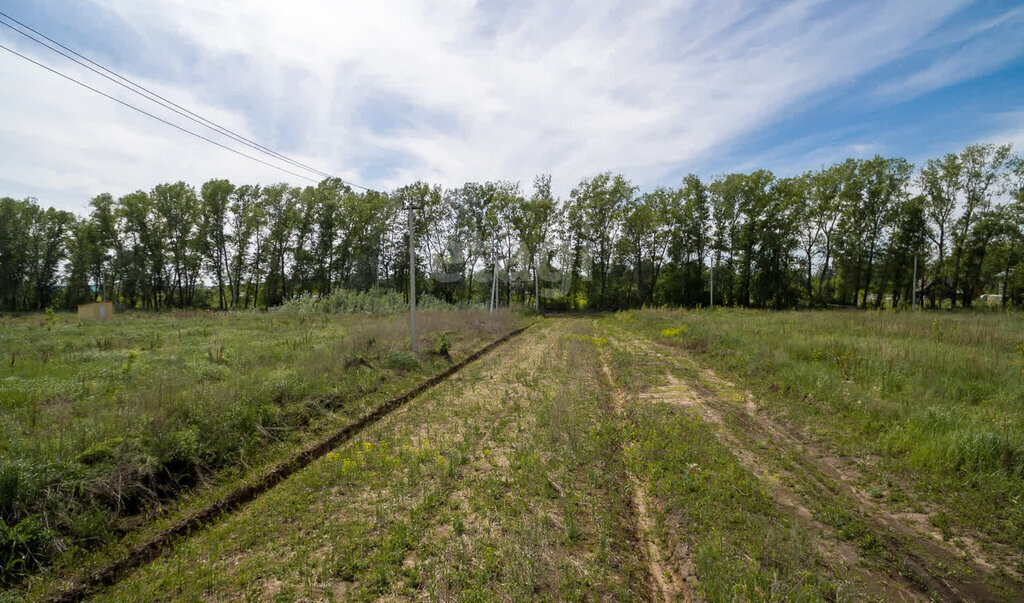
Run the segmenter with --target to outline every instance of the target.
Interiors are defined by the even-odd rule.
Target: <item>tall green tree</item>
[[[251,278],[247,278],[258,265],[254,263],[250,253],[253,243],[262,222],[258,216],[261,191],[260,186],[243,185],[234,189],[229,202],[229,231],[225,236],[228,247],[226,254],[228,278],[231,295],[231,309],[237,309],[241,300],[243,282],[250,283],[245,290],[248,291],[251,284]],[[247,307],[250,300],[248,295],[242,307]],[[255,307],[255,297],[251,299]]]
[[[755,264],[769,262],[774,266],[775,260],[767,256],[770,252],[767,247],[762,245],[767,223],[778,218],[771,213],[781,210],[777,205],[773,188],[775,181],[774,175],[768,170],[758,170],[747,175],[739,175],[739,198],[738,211],[740,219],[739,227],[734,244],[734,251],[738,252],[740,258],[739,271],[739,289],[738,304],[750,307],[755,278]]]
[[[903,158],[885,158],[876,155],[873,159],[866,161],[861,164],[865,186],[865,209],[867,216],[867,281],[865,287],[865,307],[871,285],[880,281],[875,273],[875,266],[878,254],[885,244],[885,237],[889,228],[893,221],[899,206],[906,198],[906,186],[913,172],[913,166]],[[875,306],[880,307],[883,295],[882,286],[875,286]]]
[[[112,300],[116,298],[116,283],[115,264],[120,252],[120,240],[118,234],[114,209],[115,203],[112,196],[108,193],[104,193],[93,198],[90,202],[91,211],[89,217],[96,240],[91,265],[92,280],[95,285],[99,297],[106,300]]]
[[[814,188],[816,174],[807,173],[786,182],[781,189],[791,208],[795,234],[802,256],[805,281],[806,302],[809,308],[815,306],[813,282],[815,259],[823,253],[823,227],[825,220],[821,220],[821,210]]]
[[[668,204],[668,215],[666,219],[672,224],[669,232],[671,255],[679,265],[682,283],[681,302],[688,304],[702,303],[706,292],[704,274],[705,260],[710,251],[711,239],[710,231],[711,203],[708,188],[696,174],[690,174],[683,178],[682,186],[667,198]]]
[[[624,208],[632,200],[637,188],[624,177],[606,172],[591,178],[584,178],[570,193],[570,203],[579,219],[575,223],[580,230],[577,234],[580,239],[589,242],[593,250],[595,262],[595,268],[596,307],[607,308],[608,277],[610,272],[612,256],[615,250],[615,242],[620,233]]]
[[[556,203],[551,190],[551,176],[545,174],[534,177],[534,189],[531,197],[513,206],[510,213],[511,224],[528,257],[529,267],[533,277],[535,310],[540,311],[539,278],[537,269],[538,257],[547,240],[557,214]]]
[[[50,208],[36,213],[36,222],[33,228],[31,263],[33,270],[34,294],[34,309],[43,309],[49,307],[57,296],[57,281],[59,265],[67,256],[66,238],[68,230],[75,221],[74,215],[69,212]]]
[[[959,154],[950,153],[939,159],[931,159],[926,162],[919,175],[917,181],[925,196],[925,213],[933,228],[929,229],[928,236],[937,249],[937,257],[933,270],[933,293],[929,304],[934,308],[942,295],[948,293],[945,280],[947,275],[946,256],[948,237],[952,228],[954,213],[957,206],[957,198],[960,188],[962,166]]]
[[[846,180],[845,174],[852,167],[847,164],[836,164],[811,174],[809,183],[810,207],[806,217],[814,222],[814,229],[820,233],[823,249],[817,289],[818,300],[834,300],[834,291],[825,289],[825,282],[831,283],[831,272],[833,256],[837,238],[837,228],[843,217],[845,208],[843,190]]]
[[[22,308],[29,270],[28,239],[31,225],[34,221],[34,214],[38,212],[38,207],[34,200],[18,201],[10,197],[0,198],[0,302],[5,310],[14,311]]]
[[[301,189],[291,187],[283,183],[263,187],[260,204],[266,220],[267,228],[266,240],[267,266],[265,301],[267,306],[277,306],[289,297],[288,282],[288,262],[293,246],[293,237],[298,219],[297,204]]]
[[[228,271],[228,237],[227,226],[231,197],[236,188],[227,179],[206,181],[201,188],[201,226],[203,250],[208,260],[207,264],[215,278],[218,292],[218,305],[221,310],[227,308],[228,302],[225,293],[225,276]]]
[[[999,189],[1000,179],[1004,177],[1004,169],[1011,156],[1011,145],[978,144],[969,146],[960,154],[961,174],[961,188],[964,200],[963,213],[955,224],[953,239],[954,243],[953,274],[951,295],[954,307],[959,296],[963,307],[970,307],[971,297],[968,291],[958,292],[961,282],[961,275],[964,270],[964,251],[972,242],[972,229],[975,225],[975,219],[991,205],[992,197]]]
[[[163,257],[163,237],[162,226],[156,219],[149,194],[141,190],[119,197],[114,211],[117,227],[120,233],[120,245],[123,250],[123,264],[122,291],[131,307],[136,306],[136,300],[140,300],[144,308],[154,308],[158,306],[158,297],[162,283]]]
[[[201,256],[203,244],[200,222],[200,205],[194,189],[185,183],[180,181],[172,184],[161,184],[154,187],[151,196],[154,213],[160,224],[164,238],[162,247],[168,250],[170,296],[172,301],[177,294],[176,306],[181,307],[191,306],[202,263]]]
[[[928,240],[929,232],[927,220],[927,208],[929,201],[925,196],[920,195],[901,200],[892,212],[892,234],[884,250],[878,289],[890,292],[893,307],[910,302],[913,296],[912,291],[915,259],[921,270],[927,257],[925,248]]]
[[[68,239],[68,264],[66,270],[65,303],[66,307],[71,308],[78,304],[95,300],[95,293],[90,285],[90,276],[96,257],[99,253],[98,238],[95,225],[88,220],[82,219],[73,221]]]
[[[669,242],[669,210],[676,195],[674,190],[662,187],[652,192],[627,200],[623,208],[621,245],[624,253],[632,263],[636,281],[636,302],[638,306],[652,302],[657,281]],[[648,286],[644,285],[644,272],[645,264],[649,267]]]
[[[712,269],[714,278],[713,288],[716,298],[723,304],[733,305],[737,303],[738,290],[735,284],[735,255],[740,246],[740,229],[742,214],[740,206],[745,178],[742,174],[730,174],[716,178],[708,187],[712,201],[714,232]],[[723,263],[722,255],[726,256]]]
[[[769,172],[755,172],[749,183],[756,205],[753,206],[756,213],[747,219],[755,227],[753,231],[755,237],[752,294],[757,306],[791,307],[796,304],[797,290],[794,286],[797,282],[799,272],[792,270],[793,260],[798,248],[795,220],[797,207],[795,199],[803,193],[798,179],[777,179]]]

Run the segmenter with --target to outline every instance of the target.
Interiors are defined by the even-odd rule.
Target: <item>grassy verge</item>
[[[479,313],[424,313],[421,346],[435,352],[413,357],[404,351],[405,326],[400,319],[318,315],[217,314],[127,315],[102,325],[39,317],[6,319],[0,338],[0,355],[10,358],[0,369],[3,444],[0,448],[0,484],[4,580],[8,582],[52,561],[77,563],[84,549],[117,548],[118,537],[165,511],[165,502],[196,486],[233,479],[280,456],[306,433],[359,416],[375,403],[429,375],[511,328],[514,318],[505,314],[493,320]]]
[[[1024,347],[1024,320],[1016,314],[829,312],[772,313],[736,310],[682,312],[650,311],[620,315],[617,320],[662,345],[674,347],[751,391],[757,400],[850,471],[856,491],[869,503],[886,509],[925,533],[956,546],[967,559],[990,566],[996,578],[1019,583],[1024,566],[1024,426]]]

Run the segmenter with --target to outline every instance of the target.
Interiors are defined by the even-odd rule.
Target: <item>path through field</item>
[[[979,582],[937,572],[935,549],[890,528],[883,509],[858,504],[841,478],[843,468],[801,445],[786,430],[758,412],[756,400],[726,397],[735,387],[705,369],[608,319],[549,318],[393,413],[234,514],[179,543],[168,555],[140,568],[99,595],[103,600],[232,599],[438,599],[449,600],[612,599],[616,600],[827,599],[848,600],[997,599]],[[870,554],[850,544],[846,531],[820,518],[844,503],[853,505],[856,525],[877,533],[878,550]]]
[[[601,326],[623,360],[621,377],[631,381],[634,405],[667,405],[698,416],[745,470],[762,482],[776,507],[806,535],[820,563],[856,592],[886,600],[937,599],[946,600],[1010,600],[1021,594],[1010,581],[994,580],[981,552],[968,559],[934,535],[934,529],[921,529],[921,523],[893,510],[864,492],[854,460],[841,457],[762,410],[753,394],[720,377],[678,349],[662,345],[618,322],[605,320]]]
[[[648,599],[655,588],[638,534],[622,456],[618,419],[606,394],[597,351],[589,338],[574,329],[591,327],[582,321],[546,321],[398,411],[224,521],[181,543],[170,555],[145,566],[102,594],[107,599],[278,597],[325,599],[477,596],[518,600],[531,597],[578,598],[594,593],[621,599]]]

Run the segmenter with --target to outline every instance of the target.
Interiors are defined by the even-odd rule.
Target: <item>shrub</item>
[[[329,313],[334,314],[365,314],[377,316],[398,313],[408,310],[408,302],[402,293],[394,291],[370,291],[364,292],[341,289],[333,292],[327,296],[318,298],[307,296],[287,302],[281,306],[279,311],[291,314]],[[419,296],[417,307],[423,310],[441,310],[452,309],[452,306],[430,295]]]
[[[433,351],[436,354],[446,358],[450,358],[450,351],[451,343],[447,332],[442,332],[439,337]]]

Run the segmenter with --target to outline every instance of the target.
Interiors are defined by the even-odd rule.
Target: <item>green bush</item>
[[[433,350],[435,354],[445,357],[450,357],[450,352],[451,344],[449,336],[447,332],[442,332],[439,337],[437,342]]]
[[[116,437],[95,443],[79,454],[76,460],[81,463],[87,465],[93,465],[114,460],[119,450],[124,443],[124,438],[120,437]]]
[[[314,313],[345,314],[365,314],[377,316],[403,312],[408,310],[408,302],[404,294],[394,291],[368,291],[364,292],[341,289],[333,292],[327,296],[318,298],[308,296],[288,301],[281,306],[279,311],[289,314],[310,314]],[[417,307],[422,310],[451,310],[453,306],[430,295],[418,296]]]

